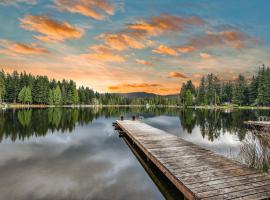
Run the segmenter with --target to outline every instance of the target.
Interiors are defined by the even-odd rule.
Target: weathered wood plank
[[[209,181],[204,181],[195,183],[187,184],[187,186],[191,189],[196,190],[196,188],[205,187],[210,188],[208,187],[214,186],[220,184],[222,188],[223,187],[227,185],[227,183],[231,183],[234,182],[234,184],[241,183],[242,180],[246,182],[243,183],[249,183],[245,181],[252,179],[252,178],[256,178],[260,179],[265,176],[266,176],[265,173],[261,173],[257,172],[258,173],[252,173],[247,175],[243,175],[230,178],[225,179],[221,179]]]
[[[256,170],[252,170],[237,162],[220,155],[218,155],[207,149],[203,148],[156,128],[138,121],[123,120],[125,121],[117,121],[117,124],[123,131],[145,154],[182,193],[189,199],[258,199],[270,197],[270,174],[266,173],[262,173]]]

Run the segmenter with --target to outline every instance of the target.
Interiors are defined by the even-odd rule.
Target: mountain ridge
[[[154,93],[142,92],[130,92],[128,93],[114,93],[116,94],[126,98],[134,99],[137,98],[148,98],[163,97],[174,97],[178,95],[178,94],[161,95],[159,95]]]

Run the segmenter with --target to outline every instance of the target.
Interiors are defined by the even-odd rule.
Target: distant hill
[[[174,97],[178,95],[176,94],[166,95],[162,96],[164,95],[158,95],[153,93],[141,92],[133,92],[129,93],[116,93],[119,95],[123,97],[131,99],[140,98],[154,98],[158,96],[167,97]]]

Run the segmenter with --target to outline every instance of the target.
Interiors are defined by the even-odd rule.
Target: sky
[[[141,91],[162,94],[174,94],[179,92],[181,84],[191,79],[197,86],[202,76],[213,73],[223,80],[234,80],[240,73],[249,77],[256,73],[259,67],[264,63],[267,67],[270,62],[269,52],[270,48],[270,1],[266,0],[223,0],[109,0],[0,0],[0,68],[8,72],[15,70],[28,72],[37,75],[47,75],[49,78],[75,80],[78,86],[83,85],[100,92],[134,92]]]

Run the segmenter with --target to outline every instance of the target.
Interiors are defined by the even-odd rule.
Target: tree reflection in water
[[[31,137],[44,136],[48,133],[61,132],[65,133],[73,131],[77,124],[84,125],[91,123],[95,119],[102,117],[109,118],[113,117],[117,118],[122,115],[126,118],[130,118],[134,115],[139,116],[144,116],[144,118],[149,118],[159,116],[167,116],[178,117],[183,130],[192,135],[195,128],[198,127],[203,138],[213,142],[218,139],[224,134],[232,134],[237,136],[238,140],[242,141],[241,152],[241,156],[245,163],[253,167],[267,169],[269,165],[269,137],[261,134],[249,133],[243,122],[247,120],[255,120],[260,116],[270,116],[270,110],[242,110],[224,111],[212,109],[186,109],[168,108],[164,107],[160,108],[152,107],[148,108],[142,107],[105,107],[101,108],[58,108],[36,109],[9,109],[0,111],[0,140],[9,139],[12,141],[24,140]]]

